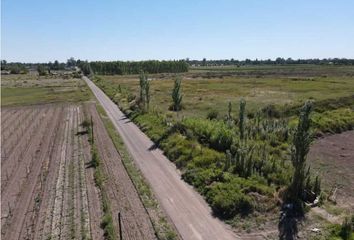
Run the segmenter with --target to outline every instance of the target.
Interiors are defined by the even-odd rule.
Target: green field
[[[323,77],[328,74],[328,70],[325,66],[320,75],[315,77],[308,77],[304,76],[296,77],[272,76],[256,77],[229,76],[221,77],[206,77],[206,70],[197,76],[191,75],[194,69],[189,73],[182,75],[182,89],[184,110],[180,114],[184,116],[205,117],[209,111],[216,110],[222,115],[226,114],[229,100],[235,105],[239,103],[240,98],[244,98],[247,102],[248,111],[255,111],[262,107],[270,104],[274,104],[286,108],[290,105],[299,105],[309,98],[318,101],[326,99],[334,99],[340,97],[353,95],[354,91],[354,77],[349,75],[354,69],[353,67],[339,67],[343,70],[336,76]],[[171,102],[171,94],[174,77],[170,75],[150,75],[151,101],[151,107],[163,112],[167,112]],[[97,76],[113,87],[120,85],[122,89],[127,89],[132,95],[139,95],[139,81],[138,76],[119,76]],[[263,73],[263,71],[259,70],[257,74]]]
[[[1,106],[20,105],[27,105],[51,103],[62,102],[74,102],[87,101],[93,96],[85,84],[81,79],[66,77],[64,78],[59,76],[53,77],[43,77],[39,78],[36,76],[29,74],[11,75],[2,76],[1,89]]]

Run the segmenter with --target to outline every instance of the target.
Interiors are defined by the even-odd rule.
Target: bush
[[[20,68],[17,66],[15,66],[10,69],[10,74],[19,74],[20,72]]]
[[[338,133],[348,130],[350,130],[354,128],[354,112],[352,109],[348,108],[341,108],[339,109],[333,110],[320,113],[314,113],[312,117],[313,124],[316,129],[321,132]]]
[[[217,110],[210,110],[207,114],[207,119],[211,120],[216,119],[217,119],[219,114]]]
[[[37,67],[37,71],[39,75],[39,76],[43,76],[47,75],[47,69],[42,65],[38,65]]]
[[[346,218],[345,219],[342,224],[341,229],[339,235],[343,238],[341,239],[348,240],[352,240],[353,238],[353,230],[354,232],[353,223],[353,216],[352,219]]]
[[[279,118],[280,116],[280,111],[276,108],[274,104],[270,104],[266,106],[261,109],[261,111],[264,115],[264,116],[272,118]]]
[[[99,165],[99,158],[97,152],[97,151],[93,146],[92,153],[92,158],[90,162],[90,166],[94,168],[97,168]]]
[[[197,137],[200,142],[216,150],[221,151],[225,151],[230,148],[233,142],[235,134],[233,130],[228,127],[228,125],[221,121],[212,121],[203,119],[199,119],[187,118],[182,123],[186,128],[191,130]]]
[[[248,196],[244,194],[232,184],[219,182],[212,185],[206,195],[206,198],[212,209],[215,214],[223,218],[229,218],[234,216],[239,213],[242,214],[248,214],[253,210],[252,199]]]
[[[200,147],[198,143],[195,141],[189,140],[185,137],[179,133],[175,133],[171,135],[161,143],[161,146],[165,151],[166,156],[178,166],[176,167],[182,167],[186,166],[189,161],[194,157],[196,153],[200,151]]]
[[[187,171],[183,173],[182,178],[188,183],[194,186],[200,193],[204,194],[208,191],[207,187],[215,182],[221,181],[223,177],[223,173],[222,169],[216,167],[202,168],[197,168],[193,166],[189,166]]]

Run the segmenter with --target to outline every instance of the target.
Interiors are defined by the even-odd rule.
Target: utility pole
[[[118,212],[118,216],[119,230],[119,239],[122,240],[123,240],[122,233],[121,217],[121,213],[119,212]]]

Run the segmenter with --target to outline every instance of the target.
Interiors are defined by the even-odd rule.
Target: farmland
[[[354,49],[353,45],[354,1],[88,1],[35,1],[3,0],[0,5],[6,10],[1,12],[0,107],[0,184],[1,240],[285,240],[354,240]]]
[[[207,201],[217,216],[234,227],[235,231],[256,232],[265,229],[271,235],[278,222],[279,205],[285,188],[290,184],[293,168],[290,161],[292,141],[300,109],[306,100],[313,100],[312,125],[311,132],[317,137],[353,129],[354,125],[353,94],[354,87],[353,68],[349,66],[270,66],[265,67],[242,67],[238,68],[206,67],[191,68],[188,73],[178,74],[182,81],[182,110],[178,112],[171,111],[171,94],[176,76],[171,74],[148,74],[150,89],[150,99],[149,109],[139,106],[139,94],[141,83],[138,75],[109,76],[103,75],[94,77],[94,81],[154,142],[179,169],[183,179],[194,187]],[[309,191],[316,191],[316,175],[325,176],[319,167],[308,170],[307,181]],[[241,99],[246,102],[245,123],[246,140],[242,137],[239,112]],[[326,179],[323,188],[324,194],[331,194],[332,179]],[[339,204],[338,208],[344,207]]]
[[[3,75],[1,81],[1,93],[2,97],[1,106],[27,105],[48,103],[67,102],[77,102],[90,100],[91,94],[83,82],[80,78],[74,78],[70,75],[64,76],[39,76],[33,73],[29,74]]]
[[[148,212],[136,188],[121,159],[120,155],[107,132],[95,105],[90,91],[81,79],[62,76],[47,76],[39,77],[33,74],[5,75],[2,80],[1,137],[1,238],[6,239],[117,239],[121,230],[123,239],[156,239],[155,234],[161,237],[165,234],[174,235],[167,222],[161,222],[165,214],[159,210],[157,205],[147,206]],[[152,202],[157,201],[150,195],[143,199]],[[145,191],[149,190],[148,186],[140,180],[139,184],[143,184]],[[118,223],[118,213],[121,213],[121,229]],[[135,173],[134,178],[141,178],[140,173]],[[136,171],[132,164],[128,171]],[[93,125],[88,124],[91,118]]]
[[[171,92],[177,76],[170,73],[152,74],[146,75],[150,85],[151,100],[149,108],[139,106],[140,83],[138,75],[103,75],[93,76],[93,82],[99,87],[146,133],[153,143],[140,139],[135,126],[128,127],[129,122],[120,112],[112,118],[111,102],[103,111],[84,81],[73,74],[38,76],[34,74],[5,75],[2,80],[2,107],[1,111],[2,139],[1,179],[2,187],[2,237],[8,239],[66,239],[70,238],[97,239],[117,239],[121,229],[124,239],[168,239],[189,238],[203,234],[224,234],[225,239],[237,237],[246,239],[275,238],[278,234],[279,213],[284,189],[290,184],[293,167],[290,160],[293,134],[298,123],[298,114],[303,103],[308,99],[313,100],[312,132],[316,138],[325,137],[316,141],[310,152],[307,185],[308,191],[316,191],[317,175],[322,179],[322,196],[330,196],[334,188],[338,188],[336,205],[329,201],[311,211],[306,220],[306,226],[301,227],[300,236],[312,235],[311,228],[320,224],[330,229],[341,221],[345,215],[345,209],[353,209],[344,199],[351,199],[352,184],[351,180],[352,154],[349,145],[338,144],[338,149],[333,152],[333,141],[345,142],[351,135],[354,124],[353,70],[351,66],[328,67],[310,66],[267,67],[206,67],[191,68],[189,72],[181,73],[182,109],[177,112],[171,110]],[[125,134],[120,138],[113,121],[122,122]],[[183,195],[189,198],[178,199],[180,203],[187,201],[177,212],[177,205],[169,204]],[[344,132],[343,139],[337,135],[339,140],[331,140],[331,134]],[[191,218],[188,214],[198,208],[200,213]],[[329,173],[335,175],[342,173],[343,177],[326,178]],[[166,157],[178,167],[178,173],[167,161]],[[195,189],[186,188],[181,178]],[[231,226],[232,231],[224,227],[224,222]],[[120,229],[118,218],[120,212],[122,221]],[[213,228],[200,230],[212,223]],[[200,194],[208,205],[200,202]],[[210,219],[209,209],[216,218]],[[339,159],[343,160],[342,164],[335,166]],[[323,232],[324,238],[331,233]],[[129,148],[129,152],[124,148],[125,143]],[[242,120],[245,127],[239,127]]]
[[[98,239],[102,237],[102,233],[95,221],[100,218],[101,213],[100,208],[92,209],[93,205],[97,205],[99,197],[95,186],[92,181],[86,181],[89,177],[85,170],[90,155],[88,143],[85,137],[77,134],[83,130],[80,124],[84,118],[82,110],[79,106],[72,105],[64,106],[46,105],[44,106],[3,108],[2,113],[2,167],[1,171],[2,195],[1,203],[2,207],[2,238],[7,239],[64,239],[81,237],[85,239],[93,237]],[[93,204],[89,206],[89,202]]]

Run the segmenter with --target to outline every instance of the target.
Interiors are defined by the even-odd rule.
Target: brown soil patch
[[[72,105],[43,105],[27,107],[5,108],[1,110],[2,115],[1,124],[2,144],[1,155],[1,239],[103,239],[103,232],[98,224],[90,225],[92,219],[101,219],[102,215],[99,194],[93,182],[93,175],[84,167],[91,159],[86,135],[76,134],[82,130],[80,124],[84,118],[80,106]]]
[[[339,134],[331,135],[317,140],[312,146],[309,155],[308,160],[311,164],[314,170],[320,174],[323,185],[327,190],[337,187],[338,189],[336,196],[337,203],[342,207],[348,208],[352,210],[354,209],[354,137],[354,131],[349,131]]]

